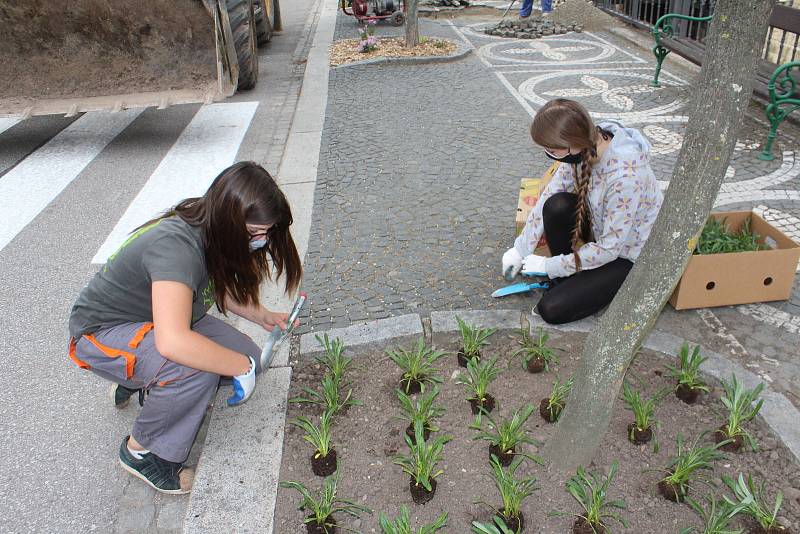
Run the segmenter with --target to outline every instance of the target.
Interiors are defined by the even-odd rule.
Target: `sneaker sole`
[[[113,382],[109,388],[108,392],[108,396],[111,401],[112,405],[117,409],[122,409],[127,407],[130,402],[130,398],[123,402],[117,405],[115,398],[116,392],[118,384]]]
[[[155,485],[140,473],[128,465],[120,459],[119,460],[120,465],[128,472],[141,480],[156,491],[167,494],[174,494],[172,495],[191,493],[191,488],[187,489],[167,490],[156,487]]]

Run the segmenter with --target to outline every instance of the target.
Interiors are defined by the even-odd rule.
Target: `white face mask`
[[[251,252],[254,252],[262,248],[266,245],[268,241],[265,237],[261,239],[255,240],[250,241],[249,244]]]

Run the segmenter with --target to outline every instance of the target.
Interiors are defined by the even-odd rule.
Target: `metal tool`
[[[496,298],[530,291],[534,289],[545,289],[549,288],[549,282],[535,282],[531,283],[523,282],[521,283],[513,284],[499,289],[493,292],[491,296]]]
[[[267,370],[269,366],[272,356],[282,341],[291,335],[294,329],[294,324],[307,298],[306,292],[301,292],[295,302],[287,320],[287,327],[285,331],[276,326],[270,333],[262,350],[260,359],[262,372]]]
[[[511,8],[516,1],[517,0],[511,0],[510,4],[508,6],[503,14],[504,15],[500,18],[504,19]]]

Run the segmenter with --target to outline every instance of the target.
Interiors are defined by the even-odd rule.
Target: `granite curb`
[[[539,327],[570,333],[590,333],[596,324],[596,319],[590,318],[563,325],[546,324],[538,315],[512,310],[459,310],[443,312],[432,312],[430,318],[424,318],[416,314],[410,314],[347,327],[305,334],[301,338],[300,356],[305,357],[321,351],[313,336],[327,334],[332,338],[338,337],[349,347],[381,349],[385,347],[405,343],[409,338],[423,335],[423,321],[430,321],[434,345],[441,346],[447,344],[450,336],[458,331],[456,316],[483,328],[495,328],[499,331],[518,330],[526,325],[532,332]],[[761,396],[765,401],[759,414],[800,464],[800,428],[796,423],[800,418],[800,413],[783,394],[771,390],[768,383]],[[700,368],[703,375],[718,384],[721,378],[735,374],[745,387],[752,388],[762,381],[758,376],[738,364],[713,351],[703,349],[703,355],[708,358]],[[691,342],[669,333],[654,329],[641,345],[665,359],[674,357],[682,345]],[[401,332],[400,336],[392,337],[392,330]],[[391,329],[388,333],[382,330],[383,325]]]
[[[473,52],[473,47],[468,46],[462,42],[458,42],[454,40],[441,38],[457,45],[456,53],[446,56],[403,57],[381,57],[334,66],[330,66],[332,70],[336,70],[351,67],[369,65],[414,65],[455,62],[464,58]]]

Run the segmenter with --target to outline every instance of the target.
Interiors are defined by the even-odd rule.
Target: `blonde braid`
[[[582,270],[580,258],[578,254],[578,243],[581,239],[585,242],[591,239],[591,224],[588,200],[592,170],[597,158],[596,145],[582,151],[582,157],[580,165],[580,172],[578,172],[577,164],[572,166],[576,180],[576,186],[575,190],[577,198],[575,219],[576,219],[572,234],[572,246],[576,269],[576,273]]]

